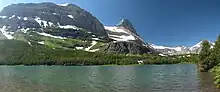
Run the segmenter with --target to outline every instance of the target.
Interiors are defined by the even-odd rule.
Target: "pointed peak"
[[[126,29],[135,34],[137,34],[137,33],[131,22],[127,19],[122,19],[117,26],[120,27],[122,27]]]
[[[116,25],[119,26],[125,26],[132,25],[130,21],[128,19],[124,19],[124,18]]]

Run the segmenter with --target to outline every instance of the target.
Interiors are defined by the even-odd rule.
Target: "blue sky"
[[[135,27],[138,33],[143,37],[146,42],[153,43],[158,45],[175,46],[180,45],[191,46],[202,40],[206,39],[214,42],[220,32],[220,0],[0,0],[0,9],[4,8],[3,7],[12,3],[31,2],[43,2],[66,3],[72,3],[77,5],[85,9],[91,13],[95,16],[105,25],[116,25],[122,18],[126,18],[130,20]]]

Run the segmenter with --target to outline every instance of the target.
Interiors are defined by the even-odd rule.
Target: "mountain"
[[[104,28],[103,24],[100,23],[98,19],[97,19],[88,12],[73,4],[59,5],[52,3],[28,3],[24,4],[23,3],[19,4],[13,4],[6,7],[0,12],[0,40],[10,39],[27,42],[26,43],[33,47],[38,44],[46,46],[50,48],[57,49],[80,50],[92,52],[98,51],[101,47],[110,41],[106,31]]]
[[[10,39],[15,40],[26,42],[30,46],[32,47],[40,45],[48,47],[48,48],[57,49],[77,50],[91,52],[95,52],[99,51],[109,53],[123,53],[128,54],[130,53],[135,54],[139,54],[156,52],[151,46],[144,42],[142,38],[138,35],[135,29],[131,23],[128,19],[123,19],[118,25],[114,26],[105,26],[95,17],[91,14],[85,10],[75,5],[71,4],[65,4],[43,3],[27,3],[25,4],[22,3],[18,4],[13,4],[6,7],[0,12],[0,40],[6,39]]]
[[[29,4],[13,4],[8,6],[4,8],[3,9],[0,13],[1,18],[0,27],[6,26],[16,30],[23,28],[42,28],[51,27],[70,28],[78,27],[89,31],[97,34],[98,35],[106,36],[107,35],[103,26],[97,19],[88,12],[73,4],[59,5],[52,3],[41,3],[37,4],[31,3],[27,3]]]
[[[156,52],[149,44],[144,42],[144,41],[137,33],[135,29],[131,23],[128,19],[122,19],[120,23],[116,26],[105,26],[105,28],[107,31],[109,38],[113,40],[113,42],[107,44],[104,49],[105,52],[126,53],[138,54],[149,53],[154,53]]]
[[[173,55],[188,54],[192,53],[193,54],[197,54],[201,51],[202,47],[202,41],[200,41],[200,42],[196,44],[191,47],[181,46],[171,47],[163,46],[159,46],[152,44],[150,45],[159,52],[163,53],[161,54]],[[214,43],[209,41],[211,46],[212,49],[214,45]]]

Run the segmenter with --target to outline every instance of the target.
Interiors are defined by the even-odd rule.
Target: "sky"
[[[51,2],[59,4],[70,3],[77,5],[86,10],[99,19],[102,24],[112,26],[118,24],[123,17],[129,19],[136,29],[138,34],[148,43],[152,43],[157,45],[174,46],[184,45],[185,46],[191,46],[197,43],[202,40],[206,40],[215,41],[220,33],[220,0],[0,0],[0,10],[5,6],[14,3],[20,3]]]

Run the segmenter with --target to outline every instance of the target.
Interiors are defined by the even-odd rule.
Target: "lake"
[[[220,92],[220,90],[216,89],[212,81],[212,73],[201,73],[197,71],[197,66],[192,64],[179,64],[177,65],[154,65],[132,66],[0,66],[0,92]]]

